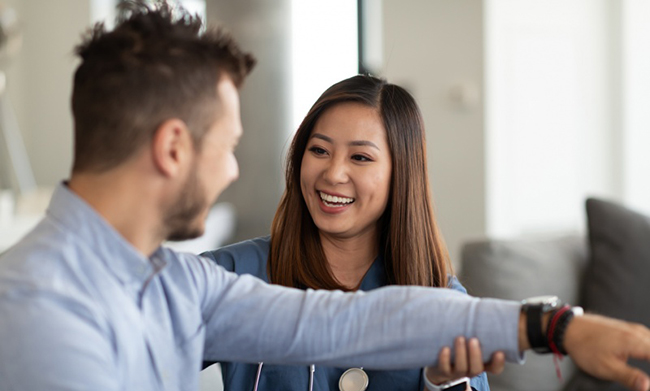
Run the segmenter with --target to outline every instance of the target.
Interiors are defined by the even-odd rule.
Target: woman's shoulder
[[[266,266],[270,247],[270,236],[264,236],[228,245],[215,250],[204,252],[201,255],[213,261],[227,270],[239,274],[251,274],[259,278],[267,280]]]

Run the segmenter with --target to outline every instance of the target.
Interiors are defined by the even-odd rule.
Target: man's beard
[[[197,220],[207,206],[208,202],[206,199],[205,193],[199,183],[196,170],[192,170],[192,172],[188,178],[184,187],[177,199],[169,210],[164,220],[167,240],[174,241],[179,241],[191,239],[201,236],[204,232],[204,222]]]

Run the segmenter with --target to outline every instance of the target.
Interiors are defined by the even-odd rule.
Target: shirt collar
[[[386,285],[386,276],[383,255],[380,253],[375,260],[363,278],[359,287],[360,290],[366,291],[378,288]]]
[[[159,249],[149,258],[142,255],[127,241],[87,203],[68,188],[64,182],[56,187],[46,213],[49,217],[73,235],[77,237],[87,251],[104,263],[106,268],[123,284],[135,284],[142,285],[154,274],[162,270],[166,264]]]

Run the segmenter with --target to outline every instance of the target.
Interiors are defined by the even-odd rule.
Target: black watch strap
[[[529,343],[534,351],[538,353],[550,353],[551,351],[548,345],[547,339],[545,335],[542,331],[542,321],[543,309],[541,305],[531,305],[526,308],[527,326],[527,335]]]
[[[532,305],[527,307],[526,313],[527,321],[527,335],[529,343],[534,350],[539,353],[543,353],[543,349],[548,349],[549,352],[547,340],[542,330],[541,324],[542,318],[542,309],[541,305]]]
[[[526,330],[529,343],[532,349],[537,353],[550,353],[551,351],[546,335],[542,326],[543,316],[557,309],[561,306],[561,301],[555,296],[542,296],[524,300],[522,309],[526,316]]]

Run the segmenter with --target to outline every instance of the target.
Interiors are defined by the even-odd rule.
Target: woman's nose
[[[328,165],[325,170],[324,175],[325,180],[332,184],[343,183],[347,182],[348,179],[347,166],[341,159],[331,159]]]

